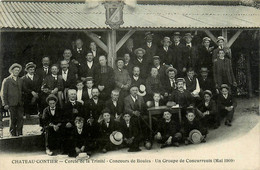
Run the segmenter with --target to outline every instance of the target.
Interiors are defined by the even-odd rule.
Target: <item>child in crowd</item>
[[[92,77],[87,77],[85,82],[86,88],[86,95],[85,100],[93,99],[92,98],[92,90],[94,85],[94,81]]]
[[[163,114],[163,118],[160,122],[158,126],[158,128],[156,132],[155,139],[159,141],[158,142],[162,144],[161,147],[162,148],[169,146],[174,146],[178,147],[179,145],[179,143],[182,137],[181,133],[179,132],[180,128],[179,127],[171,118],[172,114],[168,111],[165,111]]]
[[[87,126],[84,122],[84,118],[79,116],[78,115],[75,119],[75,127],[73,130],[73,146],[74,152],[73,156],[77,156],[81,153],[87,153],[90,157],[91,153],[92,149],[93,151],[92,139],[90,131],[89,132]]]
[[[77,101],[81,103],[83,106],[85,102],[87,97],[87,93],[85,89],[84,88],[84,84],[82,80],[77,80],[76,85],[77,90],[76,91],[77,97]]]
[[[110,139],[110,137],[115,135],[118,131],[119,130],[119,126],[117,122],[112,119],[111,120],[110,111],[108,109],[104,109],[102,112],[103,118],[102,122],[100,124],[100,139],[99,137],[100,144],[99,142],[100,150],[104,153],[105,153],[110,150],[114,150],[115,148],[115,146]],[[119,139],[120,141],[123,139]]]
[[[139,148],[140,136],[137,122],[131,119],[131,115],[128,113],[124,113],[123,117],[123,121],[121,123],[121,130],[123,135],[124,145],[128,147],[129,147],[128,152],[137,152],[142,150]]]
[[[155,107],[164,106],[165,104],[164,100],[162,98],[160,93],[158,92],[154,92],[153,95],[153,100],[151,101],[149,101],[146,103],[148,108],[153,107]]]
[[[60,149],[61,141],[61,134],[62,116],[62,112],[56,105],[58,101],[58,99],[55,95],[51,94],[47,97],[46,102],[47,102],[49,106],[46,107],[43,112],[43,116],[42,116],[45,132],[45,141],[46,153],[51,156],[55,154],[54,151],[56,151]]]
[[[182,128],[182,132],[185,143],[187,145],[191,143],[207,142],[206,141],[207,129],[202,126],[200,121],[197,119],[196,118],[193,108],[188,108],[187,111],[186,115],[186,119],[183,120]],[[191,132],[195,132],[192,130],[196,130],[197,135],[195,136],[199,136],[199,139],[197,138],[198,141],[194,142],[196,140],[192,137]]]
[[[233,117],[235,109],[237,105],[236,101],[235,100],[230,93],[231,93],[230,90],[229,86],[226,84],[222,84],[220,88],[221,94],[219,94],[218,99],[218,106],[219,112],[218,117],[219,125],[222,118],[225,117],[225,125],[230,126],[232,126],[231,122],[232,122]]]

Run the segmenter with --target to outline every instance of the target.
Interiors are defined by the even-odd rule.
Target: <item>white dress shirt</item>
[[[155,101],[155,107],[159,107],[159,102]]]
[[[54,116],[55,115],[55,111],[56,107],[52,108],[50,108],[51,115]]]
[[[69,70],[63,71],[62,69],[62,77],[64,81],[67,81],[68,71]]]
[[[87,62],[88,67],[91,69],[93,65],[93,61],[91,62]]]
[[[88,87],[87,91],[90,99],[92,98],[92,89],[89,89]]]
[[[34,77],[34,75],[30,75],[28,72],[27,75],[32,81]]]
[[[78,101],[82,100],[82,96],[83,90],[77,90],[77,99]]]

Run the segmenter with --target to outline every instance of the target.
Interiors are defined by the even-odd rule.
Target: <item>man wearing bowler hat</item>
[[[22,131],[23,127],[23,111],[22,90],[22,80],[18,77],[23,67],[19,64],[15,63],[14,62],[9,69],[10,76],[9,76],[3,80],[1,92],[2,104],[3,105],[5,110],[9,110],[10,114],[10,132],[11,136],[18,136],[23,135]]]
[[[173,64],[173,51],[170,47],[171,43],[172,45],[172,40],[171,42],[170,37],[163,37],[165,38],[161,41],[162,47],[158,48],[157,55],[160,56],[162,63],[163,64],[169,65]]]
[[[145,58],[147,59],[149,64],[152,64],[153,60],[153,56],[156,54],[158,46],[157,48],[157,46],[154,42],[153,44],[153,38],[154,34],[149,31],[150,32],[146,32],[145,35],[145,45],[144,43],[143,48],[146,52]]]
[[[180,77],[184,77],[186,70],[188,66],[188,60],[187,56],[184,55],[184,51],[185,47],[184,45],[180,43],[181,37],[181,36],[180,32],[174,32],[173,39],[173,47],[172,47],[174,59],[173,57],[173,67],[176,68],[179,74],[178,76]]]
[[[32,62],[30,62],[26,64],[25,69],[26,75],[22,77],[22,88],[24,103],[24,112],[26,113],[26,117],[30,117],[30,115],[39,113],[38,112],[38,110],[37,106],[39,99],[39,95],[41,88],[41,81],[39,76],[35,74],[36,65]]]

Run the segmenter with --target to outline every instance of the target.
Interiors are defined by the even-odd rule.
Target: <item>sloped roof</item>
[[[120,27],[124,29],[133,28],[151,28],[155,29],[164,28],[260,28],[260,10],[256,8],[247,6],[223,6],[201,5],[143,5],[137,4],[134,10],[126,6],[124,8],[124,24]],[[100,5],[93,9],[88,9],[84,3],[65,3],[43,2],[0,2],[0,28],[5,29],[61,29],[65,30],[68,29],[72,30],[95,29],[107,29],[110,27],[105,24],[105,9],[103,5]]]

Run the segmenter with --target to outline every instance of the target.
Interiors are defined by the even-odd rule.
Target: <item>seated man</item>
[[[102,112],[103,118],[102,122],[101,122],[99,127],[100,127],[99,133],[100,133],[99,143],[100,149],[103,153],[105,153],[109,150],[114,150],[116,146],[110,141],[110,135],[114,135],[116,132],[120,130],[119,123],[115,121],[112,119],[111,118],[110,114],[108,109],[104,109]]]
[[[201,117],[201,121],[203,126],[208,128],[214,126],[214,128],[217,128],[219,125],[217,121],[217,106],[215,102],[212,98],[212,92],[208,90],[205,90],[204,93],[202,102],[197,106],[197,110],[199,114]]]
[[[196,100],[200,99],[199,93],[200,91],[200,85],[198,80],[195,76],[195,72],[194,72],[193,68],[189,68],[187,72],[187,76],[185,77],[186,87],[186,91],[187,89]]]
[[[182,125],[182,130],[181,130],[183,135],[184,141],[185,139],[185,144],[187,145],[191,143],[192,143],[192,139],[189,138],[189,135],[192,130],[197,130],[201,133],[202,137],[201,143],[202,142],[206,142],[206,137],[207,133],[208,133],[206,128],[202,126],[201,122],[197,119],[194,118],[196,117],[194,112],[193,109],[188,109],[186,113],[186,119],[183,120]]]
[[[171,118],[172,114],[168,111],[165,111],[163,114],[163,120],[160,121],[156,132],[155,139],[157,139],[159,143],[162,143],[161,148],[163,148],[169,146],[174,146],[178,147],[182,136],[180,132],[179,133],[180,129],[179,127]]]
[[[138,128],[138,123],[131,119],[131,115],[128,113],[124,113],[123,117],[123,121],[121,121],[121,129],[124,139],[124,145],[128,147],[129,147],[128,152],[137,152],[142,150],[139,148],[140,136]]]
[[[140,85],[145,85],[145,80],[143,80],[140,76],[140,68],[137,66],[133,67],[132,73],[133,75],[131,78],[131,85],[136,86],[137,86],[139,89]]]
[[[58,76],[59,69],[58,65],[52,65],[51,68],[51,75],[47,75],[43,81],[42,85],[42,89],[43,91],[43,86],[45,86],[49,88],[49,93],[58,96],[59,102],[61,109],[63,106],[63,91],[62,93],[63,87],[63,81],[61,76]]]
[[[168,68],[167,68],[166,72],[167,76],[162,83],[165,91],[164,97],[168,99],[172,93],[177,87],[176,84],[176,80],[177,70],[175,68],[171,67],[170,67]]]
[[[218,119],[218,123],[220,126],[220,122],[223,117],[226,118],[225,123],[226,126],[232,126],[231,122],[232,122],[233,117],[237,104],[234,98],[230,93],[230,87],[226,84],[222,84],[220,88],[221,94],[220,93],[217,100],[218,106],[218,112],[219,110]]]
[[[110,113],[113,120],[114,118],[114,120],[119,122],[122,116],[124,107],[124,104],[122,100],[119,100],[119,91],[117,90],[113,90],[111,93],[111,99],[107,100],[105,104],[105,107],[110,110]]]
[[[216,91],[214,80],[212,79],[208,76],[209,72],[208,68],[206,67],[202,67],[200,71],[200,76],[198,78],[199,83],[201,91],[201,94],[203,94],[202,92],[206,90],[210,90],[212,92],[213,96],[213,97],[217,94]]]
[[[159,92],[161,95],[164,94],[164,90],[160,80],[160,77],[159,77],[157,68],[152,68],[151,70],[151,74],[146,80],[147,96],[148,100],[152,98],[154,92]]]
[[[46,102],[47,102],[49,106],[44,109],[42,118],[45,131],[45,141],[46,153],[51,156],[54,155],[54,151],[57,150],[61,149],[61,126],[63,122],[62,117],[62,113],[61,109],[56,106],[57,101],[58,103],[58,99],[55,95],[51,94],[47,97]]]

